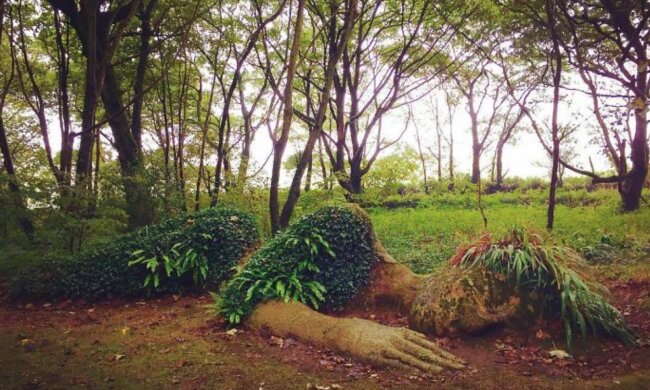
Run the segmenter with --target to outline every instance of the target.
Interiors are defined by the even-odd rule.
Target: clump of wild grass
[[[459,248],[451,260],[452,265],[469,268],[481,266],[491,271],[505,275],[514,280],[519,288],[531,288],[545,295],[548,314],[560,312],[567,344],[570,349],[576,332],[585,337],[590,329],[594,334],[601,330],[629,344],[634,343],[635,338],[618,310],[609,303],[603,295],[606,291],[605,287],[580,275],[585,268],[584,262],[578,253],[566,247],[545,243],[540,235],[530,230],[513,226],[503,238],[496,240],[487,233],[471,244]]]

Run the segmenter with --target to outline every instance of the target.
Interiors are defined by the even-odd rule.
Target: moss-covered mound
[[[315,212],[302,218],[272,239],[257,251],[230,282],[218,301],[219,312],[232,323],[238,323],[251,312],[256,304],[265,300],[277,298],[300,301],[317,309],[324,307],[331,310],[340,309],[354,297],[360,289],[368,284],[371,267],[378,259],[373,247],[374,237],[370,220],[363,210],[354,206],[331,206],[322,208]]]
[[[585,336],[588,331],[607,333],[631,344],[634,339],[620,312],[606,301],[605,288],[589,278],[585,263],[577,253],[567,248],[543,240],[541,235],[529,230],[515,227],[503,237],[494,240],[488,233],[471,244],[460,248],[451,261],[452,267],[428,278],[413,304],[410,319],[411,325],[417,330],[441,335],[462,332],[475,332],[497,323],[524,326],[541,319],[548,321],[558,320],[562,322],[567,344],[571,346],[575,333]]]
[[[96,300],[111,297],[123,297],[176,291],[194,283],[190,274],[178,277],[173,274],[161,281],[158,286],[144,286],[143,282],[150,272],[144,265],[129,265],[136,252],[154,258],[170,257],[175,249],[181,246],[207,261],[205,281],[208,286],[216,286],[224,280],[242,257],[259,239],[256,221],[252,215],[230,208],[211,208],[192,214],[162,222],[123,236],[107,244],[80,253],[61,261],[47,260],[35,267],[25,270],[12,280],[9,293],[15,298],[31,299],[76,298],[87,300]]]
[[[477,333],[491,326],[501,323],[517,327],[526,327],[537,321],[543,308],[538,295],[531,291],[520,291],[515,283],[503,275],[479,267],[468,270],[457,267],[449,267],[425,278],[411,308],[409,319],[410,327],[421,332],[441,336],[453,336],[462,333]]]

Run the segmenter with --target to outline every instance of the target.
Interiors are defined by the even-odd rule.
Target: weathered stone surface
[[[461,333],[476,333],[498,324],[504,324],[518,327],[536,321],[539,314],[539,301],[534,292],[525,288],[517,288],[515,282],[502,275],[493,273],[481,268],[467,270],[455,267],[450,267],[424,279],[412,305],[409,320],[410,327],[424,333],[442,336],[452,336]]]

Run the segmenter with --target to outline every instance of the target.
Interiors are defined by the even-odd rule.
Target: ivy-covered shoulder
[[[115,297],[138,296],[156,293],[174,292],[186,287],[195,285],[212,287],[217,286],[230,276],[230,270],[259,239],[257,222],[252,215],[232,208],[220,207],[207,209],[180,217],[166,220],[123,236],[107,244],[86,250],[60,261],[50,260],[22,272],[10,282],[10,293],[13,298],[36,299],[73,298],[93,300]]]
[[[300,301],[316,309],[336,310],[341,308],[355,297],[359,290],[368,284],[371,267],[378,259],[373,247],[374,237],[371,223],[365,212],[355,206],[329,206],[320,209],[313,213],[303,217],[269,241],[242,266],[220,296],[216,296],[216,311],[223,316],[232,324],[237,324],[254,309],[256,304],[269,299],[279,299]]]

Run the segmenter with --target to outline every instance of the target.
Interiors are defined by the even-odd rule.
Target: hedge
[[[232,323],[237,323],[244,317],[249,314],[257,303],[266,299],[279,298],[302,300],[313,307],[334,310],[340,309],[353,298],[362,287],[368,284],[370,270],[377,257],[373,248],[373,233],[371,223],[366,213],[357,207],[337,206],[327,206],[303,217],[270,240],[258,251],[250,259],[240,271],[229,283],[217,300],[218,311]],[[307,292],[307,299],[300,299],[302,292]],[[291,292],[291,285],[298,286]]]
[[[208,270],[206,281],[207,287],[216,287],[230,275],[233,268],[246,252],[258,242],[259,235],[255,218],[251,215],[232,208],[219,207],[207,209],[180,217],[166,220],[158,224],[146,227],[121,237],[111,242],[79,253],[63,260],[46,260],[34,267],[22,271],[11,281],[9,291],[13,298],[40,300],[58,298],[83,299],[89,301],[115,297],[130,297],[150,294],[175,292],[192,284],[191,278],[169,278],[156,289],[142,285],[148,271],[143,266],[128,266],[129,261],[133,259],[133,253],[139,250],[158,256],[168,254],[176,243],[188,244],[208,260]]]

